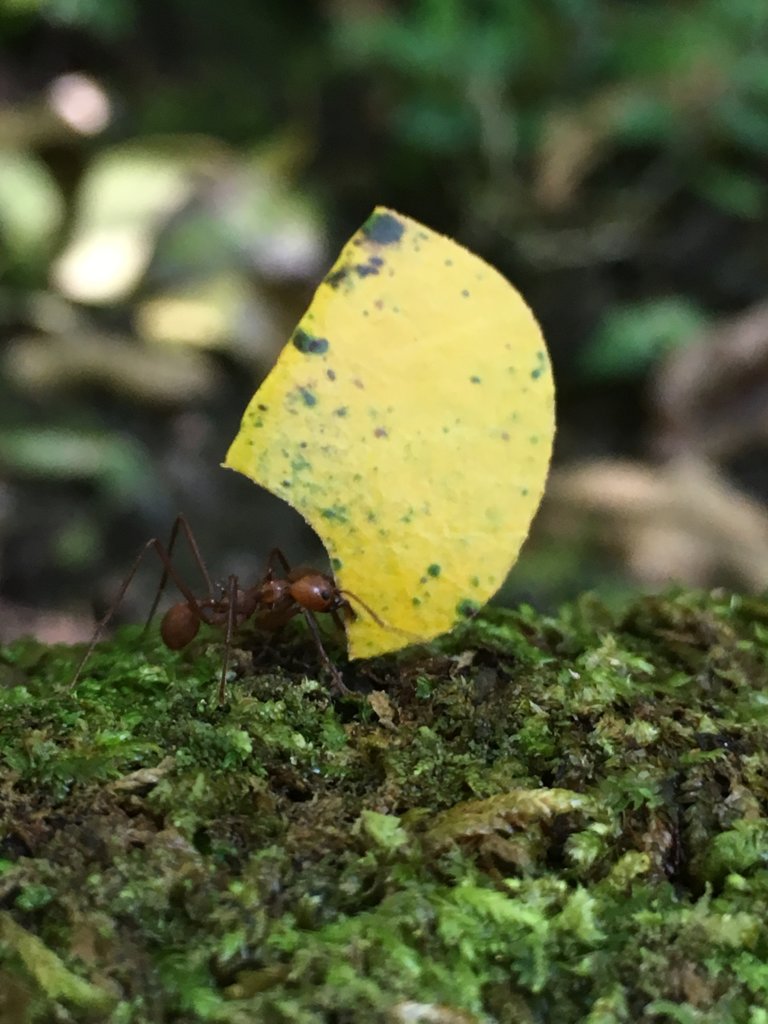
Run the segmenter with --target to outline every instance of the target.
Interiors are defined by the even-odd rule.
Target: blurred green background
[[[329,0],[324,3],[176,0],[3,0],[0,17],[0,640],[31,631],[49,639],[80,640],[109,601],[143,540],[166,533],[177,510],[188,514],[215,576],[258,574],[267,549],[278,543],[294,561],[323,556],[294,512],[219,466],[249,397],[272,363],[341,243],[379,202],[400,209],[478,251],[519,286],[544,326],[558,380],[559,430],[552,483],[532,537],[501,598],[548,606],[591,586],[611,601],[632,587],[658,588],[669,581],[760,590],[768,578],[768,472],[768,7],[763,0]],[[151,601],[157,568],[139,578],[121,613],[139,619]]]

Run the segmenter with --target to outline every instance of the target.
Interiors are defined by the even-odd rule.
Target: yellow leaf
[[[292,504],[315,529],[328,550],[338,585],[365,601],[390,628],[385,630],[363,610],[347,627],[350,658],[371,657],[450,630],[462,616],[485,603],[501,585],[526,536],[543,491],[554,434],[553,381],[544,341],[533,315],[518,292],[492,267],[453,241],[394,211],[378,208],[345,246],[273,369],[251,401],[224,465],[239,471]]]

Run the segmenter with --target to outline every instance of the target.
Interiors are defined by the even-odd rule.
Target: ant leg
[[[164,565],[165,572],[173,581],[186,600],[192,605],[197,607],[199,602],[178,574],[172,564],[166,550],[157,538],[151,538],[143,547],[124,580],[113,602],[96,626],[90,642],[78,665],[69,689],[73,690],[78,683],[84,667],[100,638],[103,631],[110,622],[126,593],[145,555],[153,549]]]
[[[280,548],[275,548],[271,549],[267,558],[265,578],[272,579],[274,575],[274,563],[277,562],[280,568],[286,574],[290,572],[291,568],[290,564]]]
[[[180,528],[183,532],[194,559],[198,566],[204,579],[209,597],[213,596],[213,586],[205,562],[202,557],[194,534],[185,516],[180,513],[175,518],[173,522],[168,543],[165,550],[170,560],[178,535]],[[146,631],[153,619],[169,578],[170,574],[168,567],[164,565],[164,569],[151,607],[145,623],[144,630]]]
[[[235,626],[236,605],[238,578],[233,575],[228,576],[227,593],[228,600],[226,626],[224,644],[224,649],[218,693],[218,705],[222,706],[225,702],[226,680],[229,658]]]
[[[352,693],[344,682],[340,672],[330,659],[323,645],[319,629],[315,617],[312,612],[302,607],[301,611],[311,632],[321,659],[324,665],[331,675],[332,679],[332,691],[336,692],[343,695],[348,695]]]
[[[332,609],[330,613],[337,631],[338,630],[343,634],[345,630],[345,624],[344,619],[340,613],[338,609]]]

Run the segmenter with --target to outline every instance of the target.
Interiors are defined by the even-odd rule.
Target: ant
[[[218,692],[218,705],[224,704],[229,656],[235,631],[250,619],[258,629],[275,633],[294,617],[301,614],[309,627],[322,662],[331,675],[333,692],[350,695],[340,673],[325,651],[315,613],[330,613],[337,628],[343,629],[344,621],[356,618],[357,614],[350,604],[350,597],[362,606],[378,625],[388,628],[371,608],[356,595],[338,588],[332,576],[308,567],[291,568],[283,553],[277,547],[270,552],[264,577],[252,587],[241,589],[237,575],[229,575],[226,585],[213,585],[192,530],[183,514],[178,514],[173,523],[168,544],[164,546],[157,538],[152,538],[144,544],[111,605],[96,627],[90,642],[78,665],[70,689],[77,687],[84,668],[102,633],[115,613],[146,554],[153,550],[163,565],[163,573],[144,628],[148,628],[170,578],[184,598],[166,611],[161,622],[160,634],[164,644],[173,651],[187,647],[195,638],[202,623],[224,629],[224,650]],[[206,583],[207,596],[198,599],[175,569],[170,557],[181,530]],[[278,565],[282,575],[275,573]]]

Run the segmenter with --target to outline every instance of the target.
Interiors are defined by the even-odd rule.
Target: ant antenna
[[[418,642],[423,639],[416,634],[386,622],[372,609],[370,605],[353,592],[348,590],[339,588],[338,593],[345,597],[352,599],[360,605],[376,624],[385,630],[397,633],[405,637],[409,638],[414,642]]]

